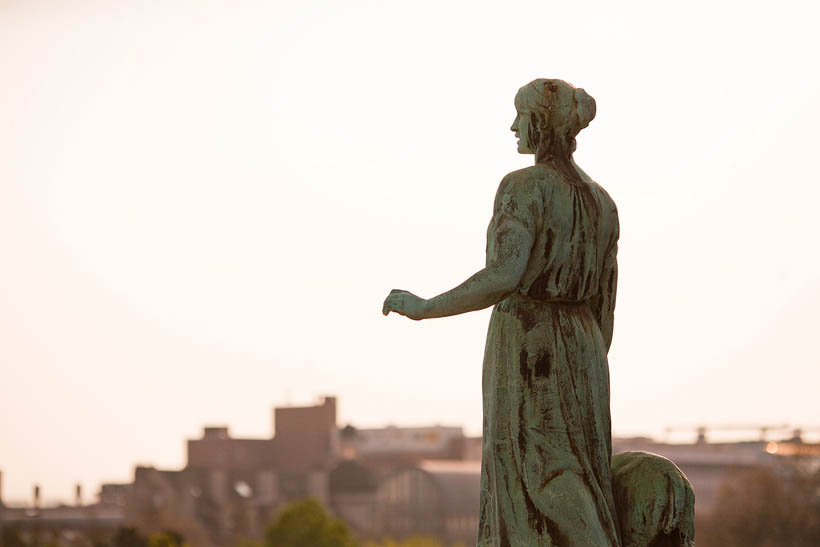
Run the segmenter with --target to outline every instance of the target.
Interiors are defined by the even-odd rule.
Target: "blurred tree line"
[[[191,547],[180,534],[172,530],[165,531],[148,537],[141,534],[137,529],[130,527],[120,527],[111,541],[95,540],[90,541],[93,547]],[[58,543],[55,539],[43,541],[36,538],[26,541],[24,535],[11,528],[4,528],[0,542],[0,547],[57,547]]]
[[[245,540],[239,542],[236,547],[447,547],[435,538],[414,537],[396,541],[389,539],[379,542],[371,541],[363,543],[355,540],[349,526],[342,520],[331,516],[316,499],[307,499],[292,504],[285,508],[266,529],[264,541],[256,542]]]
[[[820,473],[815,464],[802,466],[798,465],[740,471],[722,485],[713,511],[706,518],[699,520],[696,532],[696,546],[701,547],[811,547],[820,546]]]
[[[461,545],[447,546],[432,538],[415,537],[396,541],[388,539],[378,542],[369,541],[363,544],[355,539],[349,526],[342,520],[331,516],[317,500],[307,499],[287,505],[266,529],[263,541],[257,541],[244,539],[237,542],[236,547],[462,547]],[[112,539],[92,541],[93,547],[198,547],[187,542],[179,532],[170,529],[147,537],[135,527],[120,527]],[[56,547],[56,542],[46,543],[38,541],[24,541],[23,536],[12,529],[4,527],[0,543],[0,547]]]

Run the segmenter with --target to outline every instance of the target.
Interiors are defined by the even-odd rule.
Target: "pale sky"
[[[518,156],[510,126],[516,89],[537,77],[559,77],[585,89],[597,100],[598,116],[579,137],[576,160],[618,203],[621,221],[620,276],[614,343],[610,355],[614,434],[661,434],[667,425],[788,423],[820,428],[820,319],[820,181],[815,168],[820,128],[817,2],[490,2],[59,1],[0,1],[0,462],[5,500],[29,499],[32,483],[42,484],[46,498],[70,499],[74,482],[83,483],[89,501],[101,481],[130,481],[136,462],[177,469],[185,463],[185,439],[198,437],[204,424],[228,424],[236,436],[269,437],[274,405],[311,403],[323,393],[339,396],[339,423],[361,426],[447,424],[477,435],[481,428],[480,370],[489,311],[418,323],[379,311],[391,287],[431,297],[458,284],[481,267],[494,193],[504,174],[532,163],[532,156]]]

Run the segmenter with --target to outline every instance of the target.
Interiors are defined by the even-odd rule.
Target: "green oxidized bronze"
[[[687,479],[670,460],[647,453],[627,453],[611,458],[608,351],[612,339],[617,277],[618,216],[614,202],[605,191],[574,163],[575,137],[595,117],[595,102],[585,91],[560,80],[538,79],[521,88],[515,98],[516,116],[511,128],[519,139],[518,152],[535,155],[535,165],[506,175],[499,186],[487,235],[486,266],[456,288],[428,300],[402,290],[392,290],[384,302],[383,313],[395,312],[415,320],[449,316],[494,306],[487,337],[483,368],[483,445],[478,547],[595,546],[693,546],[694,495]]]

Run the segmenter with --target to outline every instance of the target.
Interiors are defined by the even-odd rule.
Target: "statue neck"
[[[540,147],[536,150],[535,157],[535,164],[545,164],[550,165],[570,179],[578,181],[582,180],[575,167],[572,158],[572,151],[567,147],[552,146]]]

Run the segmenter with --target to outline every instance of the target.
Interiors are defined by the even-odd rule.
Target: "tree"
[[[148,540],[138,532],[136,528],[123,526],[118,529],[111,543],[115,547],[148,547]]]
[[[0,529],[0,546],[5,547],[26,547],[26,544],[20,536],[16,529],[5,526]]]
[[[420,536],[412,536],[400,541],[389,539],[379,542],[369,542],[365,544],[365,547],[444,547],[444,544],[436,539]]]
[[[721,488],[713,511],[701,524],[698,531],[697,547],[805,547],[811,545],[820,545],[820,477],[816,473],[803,471],[797,468],[785,467],[778,469],[757,469],[737,474]]]
[[[167,530],[161,533],[153,535],[148,543],[148,547],[187,547],[188,544],[184,543],[184,539],[179,533],[172,530]]]
[[[339,519],[331,517],[316,499],[306,499],[292,504],[284,508],[271,525],[266,530],[264,547],[356,547],[357,543],[353,539],[349,527]]]

